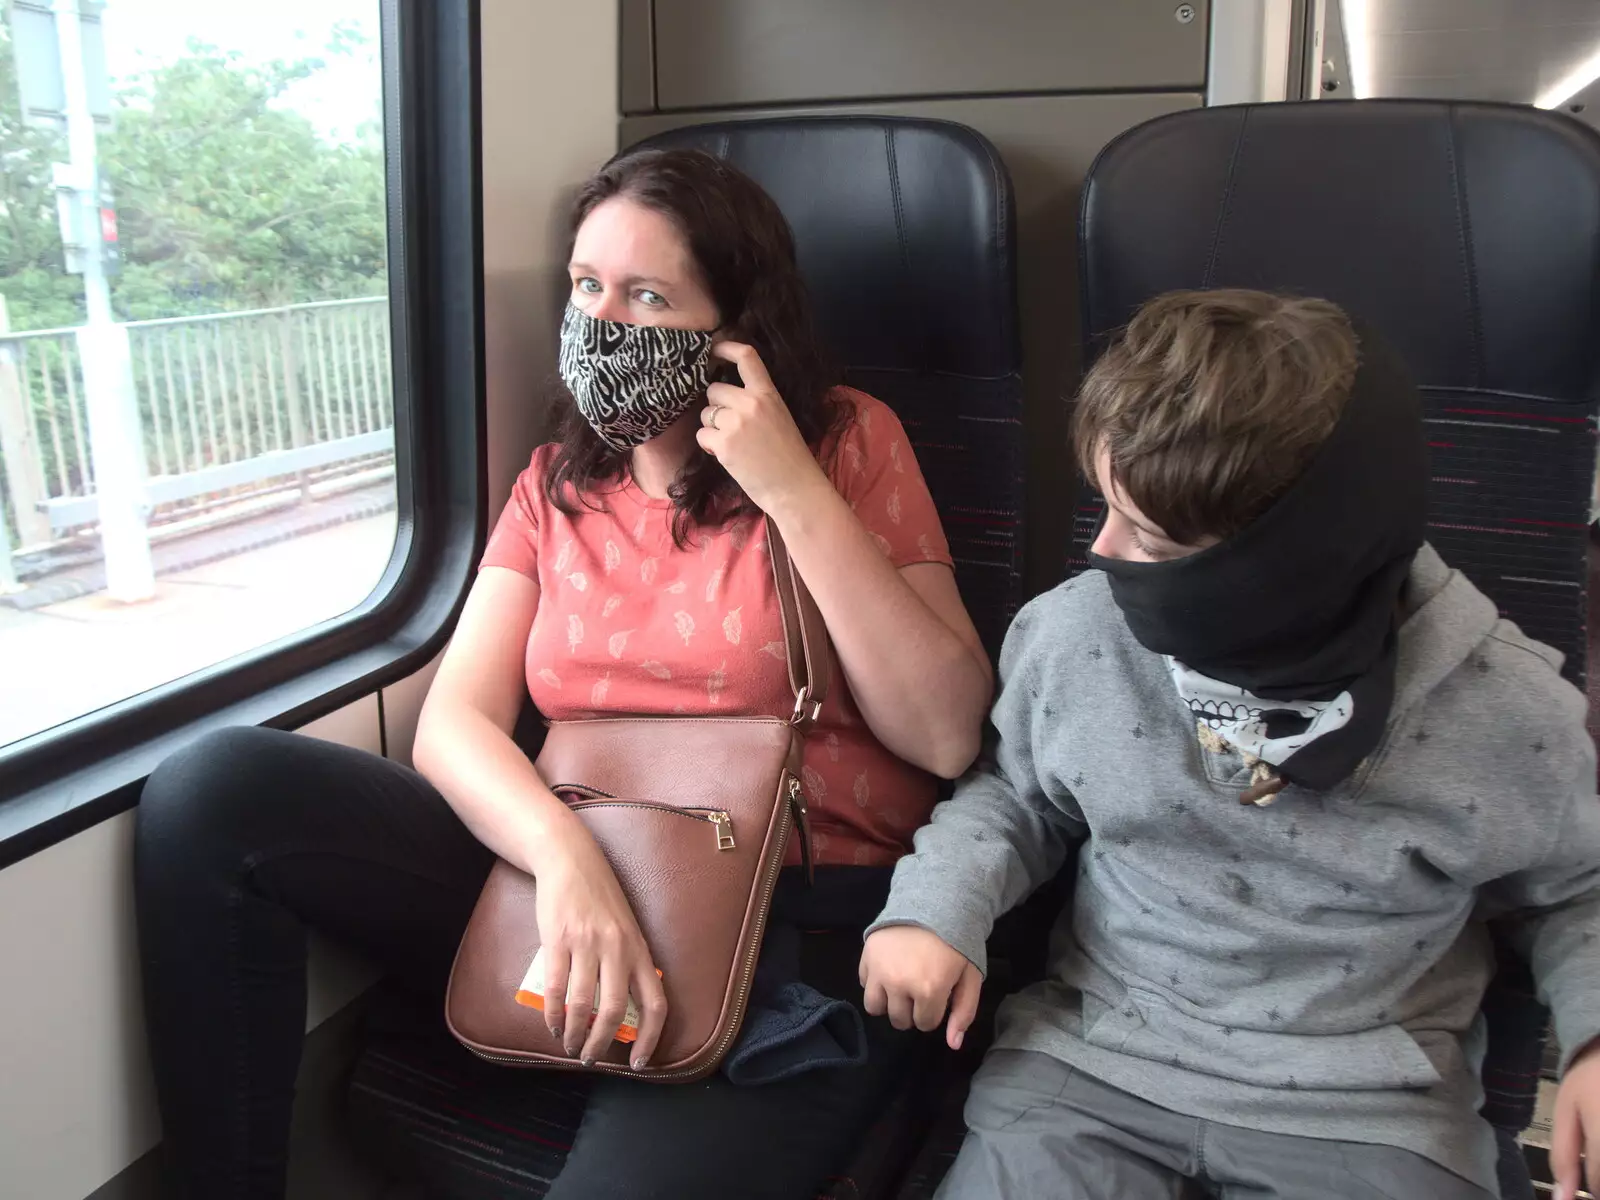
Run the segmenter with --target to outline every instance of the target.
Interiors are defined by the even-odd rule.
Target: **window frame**
[[[423,667],[444,644],[465,600],[486,533],[478,0],[380,0],[391,336],[394,388],[396,544],[378,585],[364,603],[340,617],[0,748],[0,870],[136,805],[144,779],[165,756],[207,731],[235,724],[293,728],[359,699]]]

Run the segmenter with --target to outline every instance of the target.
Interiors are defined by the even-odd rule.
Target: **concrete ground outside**
[[[99,592],[25,611],[0,606],[0,746],[343,614],[365,599],[381,576],[395,541],[396,515],[392,511],[305,534],[204,565],[159,576],[155,599],[126,606]]]

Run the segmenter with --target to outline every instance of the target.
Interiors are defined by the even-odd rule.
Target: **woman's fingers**
[[[708,386],[706,394],[709,404],[715,407],[737,407],[750,397],[747,390],[736,385],[721,383],[713,383]]]
[[[773,389],[772,380],[757,350],[749,344],[732,341],[721,341],[713,344],[711,352],[713,356],[733,364],[737,369],[745,387],[753,389]]]
[[[606,955],[600,964],[599,1005],[581,1053],[582,1061],[587,1064],[602,1056],[616,1036],[626,1013],[630,977],[627,964],[620,952]]]
[[[570,954],[562,944],[556,943],[543,946],[545,956],[544,1001],[545,1022],[552,1035],[558,1039],[563,1039],[567,990],[570,976]]]
[[[633,977],[633,995],[640,1013],[638,1036],[632,1047],[631,1064],[635,1070],[641,1070],[648,1065],[656,1050],[665,1022],[668,1006],[662,982],[645,953],[641,953]]]
[[[578,949],[573,952],[567,994],[565,1032],[563,1038],[564,1049],[569,1057],[578,1057],[588,1035],[592,1021],[594,1001],[599,983],[598,977],[600,965],[597,956],[587,949]]]

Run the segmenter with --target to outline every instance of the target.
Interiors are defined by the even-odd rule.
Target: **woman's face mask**
[[[626,451],[656,437],[682,417],[705,392],[715,369],[711,359],[712,333],[650,325],[627,324],[591,317],[569,303],[564,314],[560,338],[559,371],[584,417],[602,440],[615,450]]]

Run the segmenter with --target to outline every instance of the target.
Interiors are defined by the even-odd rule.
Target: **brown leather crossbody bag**
[[[614,1040],[588,1070],[671,1082],[687,1082],[712,1073],[738,1037],[773,894],[789,839],[798,826],[804,862],[810,867],[809,835],[801,776],[802,747],[828,693],[832,667],[827,630],[773,523],[765,522],[795,702],[792,718],[624,717],[552,722],[536,767],[543,781],[582,819],[614,870],[662,978],[669,1012],[650,1066],[636,1072],[629,1066],[628,1045]],[[455,958],[446,1001],[447,1024],[459,1041],[486,1059],[511,1065],[582,1069],[548,1030],[542,1012],[516,1001],[517,991],[539,947],[535,879],[503,861],[494,863]]]

